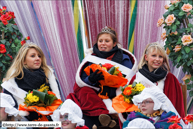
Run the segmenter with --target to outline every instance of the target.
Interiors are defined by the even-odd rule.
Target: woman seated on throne
[[[69,98],[76,102],[81,108],[83,112],[83,117],[85,120],[85,124],[91,129],[94,124],[98,126],[100,125],[99,121],[99,117],[101,114],[105,114],[116,113],[116,112],[112,107],[112,102],[113,101],[109,100],[116,96],[116,94],[118,87],[110,87],[109,85],[105,85],[101,86],[100,81],[104,80],[105,82],[105,76],[101,70],[99,69],[95,69],[95,71],[91,68],[89,68],[89,75],[85,73],[84,69],[93,64],[102,64],[109,63],[113,65],[117,65],[115,66],[120,68],[119,69],[125,76],[126,80],[131,78],[134,75],[137,63],[135,58],[132,53],[126,50],[118,48],[118,43],[117,34],[114,29],[110,27],[106,27],[102,29],[102,31],[98,34],[97,38],[97,42],[93,47],[93,49],[90,49],[89,53],[82,62],[79,67],[77,71],[76,78],[76,82],[74,86],[74,93],[68,94],[70,95],[66,98]],[[110,99],[103,99],[98,96],[103,96]],[[116,125],[116,124],[111,123],[108,124],[112,127]],[[104,101],[109,101],[107,102]]]

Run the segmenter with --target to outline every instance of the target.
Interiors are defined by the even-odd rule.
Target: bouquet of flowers
[[[143,84],[134,82],[132,85],[127,85],[123,87],[121,87],[122,93],[122,94],[124,97],[124,101],[128,103],[133,103],[132,100],[133,96],[134,96],[142,92],[145,87]]]
[[[121,87],[121,89],[122,93],[114,98],[112,101],[112,105],[114,109],[115,110],[119,113],[125,112],[129,112],[136,111],[138,110],[138,106],[134,105],[132,101],[133,96],[134,96],[142,92],[145,87],[145,86],[140,83],[137,83],[135,82],[131,85],[126,85],[123,87]]]
[[[178,116],[173,116],[169,118],[168,119],[167,123],[174,123],[170,125],[169,128],[170,129],[181,129],[183,128],[179,125],[177,124],[180,123],[181,118],[178,118]]]
[[[19,105],[19,110],[26,111],[34,111],[44,116],[53,114],[53,111],[57,109],[62,103],[62,102],[59,98],[58,100],[56,96],[53,92],[49,91],[49,86],[45,86],[45,84],[44,84],[39,88],[41,89],[37,90],[29,91],[25,98],[23,99],[25,100],[24,103],[26,105]]]
[[[125,78],[123,76],[121,72],[120,70],[119,72],[119,67],[115,67],[114,65],[107,63],[103,64],[92,64],[89,66],[88,66],[84,69],[85,73],[89,76],[90,74],[90,70],[91,68],[94,73],[98,68],[100,73],[101,71],[104,77],[104,80],[100,80],[99,82],[101,85],[102,86],[107,86],[111,87],[118,88],[121,86],[123,86],[127,84],[128,80]]]

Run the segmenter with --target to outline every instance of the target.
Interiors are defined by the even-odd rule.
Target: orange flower
[[[187,75],[187,73],[182,79],[182,80],[185,84],[185,80],[190,79],[191,78],[191,74]]]
[[[182,119],[177,117],[179,116],[172,116],[170,119],[169,117],[167,123],[171,123],[169,122],[174,123],[180,123],[180,119]]]
[[[51,94],[55,96],[56,96],[56,94],[50,91],[47,91],[50,96]]]
[[[175,4],[176,3],[181,1],[179,0],[170,0],[171,4]]]
[[[193,41],[192,37],[190,36],[192,35],[183,35],[183,38],[182,36],[181,40],[184,46],[191,44]]]
[[[193,122],[193,115],[189,115],[185,117],[184,120],[185,122],[187,120],[186,124],[189,122]]]
[[[176,45],[174,49],[172,49],[176,52],[181,50],[181,46],[180,45]]]
[[[170,49],[168,48],[166,48],[166,54],[169,55],[170,53]]]
[[[158,18],[157,27],[159,27],[164,23],[164,19],[163,18],[160,18],[159,20]]]
[[[175,123],[171,125],[170,125],[168,129],[181,129],[183,128],[176,123]]]
[[[131,88],[132,89],[129,85],[128,87],[125,88],[123,92],[124,95],[130,95],[132,92]]]
[[[166,32],[165,32],[161,34],[161,39],[164,41],[166,37]]]
[[[172,22],[173,24],[176,18],[175,19],[174,14],[172,14],[167,16],[165,21],[168,26],[171,26],[172,24]]]
[[[188,2],[188,4],[184,4],[181,8],[184,12],[190,12],[188,11],[192,10],[192,4],[191,6]]]

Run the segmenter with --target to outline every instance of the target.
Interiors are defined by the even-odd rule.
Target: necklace
[[[161,116],[161,114],[165,111],[161,110],[158,110],[151,114],[145,114],[141,112],[140,108],[137,112],[139,112],[143,114],[144,115],[146,115],[148,117],[152,117]]]

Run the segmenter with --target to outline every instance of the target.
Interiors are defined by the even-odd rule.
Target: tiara
[[[105,27],[101,29],[103,30],[99,33],[106,32],[104,33],[109,33],[115,35],[112,31],[111,29],[106,26]]]

